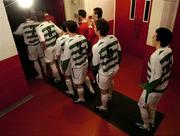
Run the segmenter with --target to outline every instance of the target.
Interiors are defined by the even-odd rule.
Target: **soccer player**
[[[43,57],[44,57],[43,50],[41,49],[39,40],[35,29],[39,24],[39,22],[34,22],[36,21],[32,20],[30,12],[25,15],[26,20],[25,22],[19,25],[17,29],[13,34],[18,35],[23,35],[24,41],[27,46],[28,56],[29,60],[33,62],[34,66],[35,69],[38,74],[36,77],[36,79],[43,79],[43,75],[41,69],[38,59],[39,59],[43,68],[44,72],[44,74],[47,74],[46,64]]]
[[[140,109],[141,116],[143,120],[143,124],[139,123],[136,123],[140,129],[146,130],[150,131],[150,127],[154,127],[155,123],[155,121],[156,107],[167,87],[169,80],[173,63],[173,57],[171,48],[168,46],[172,40],[173,35],[171,31],[166,28],[161,27],[156,30],[154,35],[152,38],[153,44],[153,48],[154,46],[156,50],[152,53],[148,62],[147,77],[148,82],[147,83],[142,85],[143,91],[141,95],[139,100],[138,105]]]
[[[93,13],[92,18],[93,16],[94,21],[98,21],[97,20],[102,18],[103,12],[102,8],[98,7],[97,7],[93,9]]]
[[[63,32],[62,36],[57,39],[56,44],[56,56],[57,56],[60,69],[61,73],[65,76],[67,88],[69,88],[67,89],[69,90],[64,92],[67,93],[69,95],[74,95],[73,87],[72,86],[72,82],[70,76],[71,78],[71,73],[70,68],[66,68],[69,69],[65,72],[62,70],[61,63],[63,59],[64,49],[65,43],[68,41],[69,37],[68,33],[66,29],[66,22],[63,22],[60,27]]]
[[[62,64],[63,71],[67,71],[69,63],[70,65],[72,78],[73,80],[73,82],[76,87],[78,95],[79,98],[74,101],[74,102],[78,103],[81,102],[85,102],[84,93],[83,83],[85,82],[85,83],[91,92],[94,92],[89,79],[86,75],[87,68],[88,68],[87,49],[88,47],[86,38],[82,35],[80,35],[76,34],[77,28],[77,23],[74,21],[70,21],[72,20],[68,21],[67,20],[66,27],[67,25],[67,30],[69,34],[70,39],[66,42],[64,50],[64,54]]]
[[[78,32],[77,33],[85,36],[86,39],[88,39],[88,23],[86,17],[86,11],[82,9],[81,9],[79,10],[78,11],[78,15],[79,23]]]
[[[45,56],[44,58],[46,63],[49,64],[50,67],[52,71],[52,75],[55,83],[60,81],[61,80],[59,74],[55,61],[55,45],[57,37],[62,34],[62,30],[55,25],[54,23],[45,21],[44,20],[43,21],[44,17],[43,13],[40,12],[37,17],[41,23],[37,26],[36,31],[39,38],[39,40],[41,44],[42,49],[44,50],[44,54]]]
[[[117,38],[115,36],[111,35],[107,35],[109,31],[109,25],[107,21],[103,19],[100,19],[96,21],[95,31],[99,38],[99,41],[94,45],[92,49],[93,53],[93,60],[92,60],[95,73],[97,73],[96,77],[97,83],[100,89],[101,93],[101,99],[102,105],[95,107],[100,111],[107,111],[108,107],[107,106],[108,101],[112,94],[113,86],[113,79],[114,75],[118,72],[119,66],[121,59],[121,48]]]
[[[44,14],[44,21],[51,22],[55,24],[56,24],[56,22],[54,18],[54,16],[50,15],[45,9]]]
[[[89,27],[89,25],[86,18],[86,11],[82,9],[78,10],[78,15],[79,23],[78,32],[76,33],[83,35],[84,35],[87,40],[88,46],[88,67],[89,65],[88,70],[88,75],[93,82],[95,82],[95,78],[93,76],[91,68],[92,55],[91,40],[91,36],[90,38],[91,34],[91,29],[92,29],[90,25]],[[92,93],[94,93],[93,91]],[[94,29],[93,30],[94,32]]]
[[[95,24],[95,23],[97,20],[102,18],[103,12],[102,8],[98,7],[97,7],[93,9],[93,13],[91,21],[89,23],[88,35],[88,39],[86,40],[90,41],[91,45],[92,46],[97,43],[98,39],[99,40],[97,35],[96,34],[94,30]]]

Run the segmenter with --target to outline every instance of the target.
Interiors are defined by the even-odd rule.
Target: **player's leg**
[[[85,79],[85,83],[91,93],[94,94],[95,93],[90,81],[89,77],[85,74],[87,73],[84,73]]]
[[[43,71],[45,75],[46,77],[47,75],[47,66],[44,60],[44,58],[39,58],[39,59],[41,63],[42,69],[43,67]]]
[[[152,94],[151,92],[150,98],[148,102],[149,106],[149,110],[150,120],[151,127],[155,127],[155,123],[156,109],[157,105],[159,102],[163,94],[161,93],[157,93],[153,92]]]
[[[64,92],[67,94],[74,95],[74,93],[72,81],[70,77],[71,76],[65,76],[66,84],[66,85],[68,89],[69,90]]]
[[[108,99],[111,100],[112,98],[112,94],[114,87],[114,81],[111,77],[110,82],[109,92]]]
[[[57,68],[56,64],[54,60],[54,55],[55,57],[54,53],[55,55],[55,47],[49,47],[44,51],[45,57],[44,58],[46,63],[48,63],[52,72],[52,77],[53,75],[54,81],[55,83],[61,81],[61,80],[58,69]]]
[[[38,60],[38,56],[37,47],[35,46],[29,46],[27,47],[28,51],[28,56],[29,60],[33,62],[34,69],[35,69],[38,75],[34,78],[38,79],[43,79],[43,78],[40,65]]]
[[[41,63],[42,69],[43,67],[43,71],[45,75],[46,77],[47,75],[47,66],[44,60],[44,53],[41,47],[39,46],[41,45],[37,45],[37,52],[39,59]]]
[[[140,129],[149,130],[150,130],[150,116],[149,111],[148,107],[149,109],[147,102],[146,104],[145,99],[147,91],[145,90],[143,90],[143,91],[138,102],[138,104],[140,111],[141,117],[143,121],[143,125],[142,123],[136,123],[136,124]]]
[[[96,107],[98,110],[103,111],[107,111],[108,107],[107,106],[108,102],[109,90],[110,85],[109,80],[110,77],[105,76],[98,74],[97,75],[97,82],[101,92],[101,101],[102,105]]]
[[[59,71],[58,70],[55,62],[51,62],[50,64],[49,62],[49,65],[52,71],[52,75],[54,79],[54,81],[55,83],[61,81],[60,74],[59,76]]]
[[[85,68],[84,67],[80,68],[72,69],[72,73],[71,71],[72,75],[72,77],[74,85],[76,86],[78,97],[74,102],[78,103],[81,102],[85,102],[84,93],[83,82],[84,84],[84,75],[85,71],[84,73]]]
[[[85,102],[84,93],[84,89],[82,84],[75,84],[75,85],[77,89],[78,98],[74,101],[76,103]]]

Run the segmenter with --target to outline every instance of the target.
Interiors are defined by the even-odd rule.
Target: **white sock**
[[[40,59],[43,70],[45,75],[47,75],[47,66],[44,60],[44,58],[42,58]]]
[[[66,79],[66,83],[68,90],[69,91],[74,93],[72,85],[71,79]]]
[[[114,91],[110,88],[109,90],[108,97],[111,98],[112,98],[112,91]]]
[[[34,61],[34,67],[36,71],[38,74],[38,76],[42,76],[41,68],[38,61]]]
[[[56,64],[52,63],[54,64],[50,64],[50,67],[52,71],[52,74],[53,78],[57,79],[61,79],[59,75],[58,68],[57,70]]]
[[[102,106],[107,109],[108,96],[108,94],[101,94],[101,96]]]
[[[85,100],[84,97],[84,88],[82,87],[77,89],[78,95],[81,100]]]
[[[144,128],[149,128],[149,122],[150,124],[149,119],[149,114],[146,108],[144,108],[140,107],[141,116],[144,124],[143,125]]]
[[[152,109],[149,111],[150,115],[150,123],[154,125],[156,112],[156,109]]]
[[[92,86],[88,76],[86,76],[85,83],[86,85],[89,89],[91,93],[94,93],[94,90]]]

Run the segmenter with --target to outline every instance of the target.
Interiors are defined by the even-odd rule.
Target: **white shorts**
[[[35,45],[37,46],[27,46],[28,54],[28,56],[29,60],[34,61],[39,59],[37,58],[43,58],[44,56],[44,54],[42,48],[41,49],[40,45]]]
[[[118,68],[117,70],[112,73],[113,74],[108,75],[104,75],[99,72],[98,73],[96,77],[96,80],[98,85],[100,89],[105,90],[109,89],[111,86],[114,75],[118,72]]]
[[[100,89],[105,90],[109,88],[110,88],[112,80],[112,75],[110,76],[105,76],[98,73],[96,77],[97,83]]]
[[[73,82],[75,84],[80,84],[84,83],[85,79],[86,79],[87,73],[88,64],[87,64],[81,68],[72,68],[71,71]]]
[[[143,91],[139,99],[138,104],[139,107],[147,108],[156,109],[156,107],[161,98],[163,94],[164,93],[159,93],[153,92],[148,95],[147,103],[145,102],[146,92],[148,91],[144,90]]]
[[[45,54],[44,59],[46,63],[50,63],[54,61],[55,59],[55,46],[51,47],[47,47],[44,51],[44,56]]]

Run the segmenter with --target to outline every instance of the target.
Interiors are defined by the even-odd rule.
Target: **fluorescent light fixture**
[[[32,6],[33,2],[33,0],[17,0],[18,3],[20,7],[25,8],[30,8]]]

